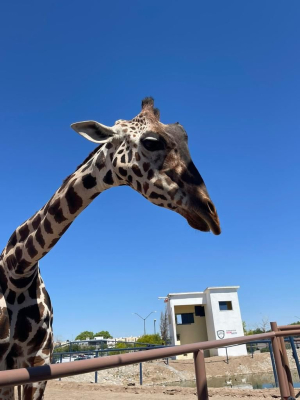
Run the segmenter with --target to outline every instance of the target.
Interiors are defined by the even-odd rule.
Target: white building
[[[171,344],[176,345],[180,345],[203,341],[216,340],[221,340],[225,338],[231,338],[244,336],[243,327],[237,291],[240,286],[232,286],[228,287],[209,287],[203,292],[171,293],[166,297],[167,307],[169,318],[169,328]],[[227,348],[228,356],[247,355],[246,345],[245,344]],[[225,356],[226,352],[225,348],[206,350],[204,356],[215,356],[213,355]],[[193,354],[187,354],[176,358],[181,359],[191,358]]]

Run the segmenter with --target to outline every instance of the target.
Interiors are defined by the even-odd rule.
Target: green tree
[[[103,337],[104,339],[108,339],[112,338],[111,334],[107,331],[101,331],[96,333],[95,332],[94,337]]]
[[[86,340],[87,338],[92,339],[94,338],[94,333],[91,331],[83,331],[83,332],[76,336],[75,340]]]
[[[165,311],[161,313],[160,321],[160,325],[161,337],[164,343],[165,344],[169,343],[169,329],[168,312],[167,307],[165,307]]]
[[[153,344],[160,345],[165,344],[160,335],[158,334],[147,334],[142,336],[137,339],[136,343]]]

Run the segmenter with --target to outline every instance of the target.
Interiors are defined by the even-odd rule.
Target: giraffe
[[[206,232],[211,231],[217,235],[221,232],[217,212],[209,196],[203,180],[191,159],[187,144],[187,135],[183,127],[178,123],[165,125],[159,121],[160,114],[158,109],[154,108],[154,100],[150,97],[143,99],[141,112],[131,120],[117,120],[112,128],[93,121],[80,122],[70,125],[74,130],[88,140],[97,143],[97,147],[92,152],[63,183],[44,206],[14,231],[0,256],[0,370],[44,365],[49,364],[52,351],[52,327],[53,313],[51,303],[39,270],[39,260],[48,253],[67,230],[78,215],[97,197],[104,191],[115,186],[128,185],[141,194],[153,204],[172,210],[182,215],[192,228]],[[40,382],[23,386],[22,400],[38,400],[43,399],[46,382]],[[0,400],[14,400],[13,388],[0,388]]]

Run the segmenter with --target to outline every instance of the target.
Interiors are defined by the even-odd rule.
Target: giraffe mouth
[[[186,219],[189,225],[193,228],[197,230],[199,230],[203,232],[208,232],[212,231],[213,234],[218,235],[221,233],[220,223],[219,222],[217,214],[213,216],[209,214],[204,216],[202,213],[200,214],[194,211],[190,212],[186,211],[181,212],[181,213]]]

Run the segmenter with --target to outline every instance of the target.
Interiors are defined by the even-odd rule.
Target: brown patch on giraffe
[[[38,252],[35,247],[33,243],[33,237],[34,236],[30,235],[26,242],[26,244],[25,246],[30,257],[33,258],[37,256]]]
[[[151,168],[148,172],[147,179],[150,180],[154,177],[154,173],[152,169]]]
[[[16,268],[15,271],[18,274],[23,274],[26,268],[27,269],[31,264],[32,263],[24,259],[21,259],[18,263]]]
[[[28,236],[30,232],[27,224],[23,225],[20,229],[19,227],[19,233],[20,237],[19,242],[23,242]]]
[[[117,163],[117,158],[116,156],[113,160],[113,166],[116,167]]]
[[[96,198],[96,197],[100,195],[101,192],[97,192],[93,194],[90,198],[92,200]]]
[[[30,298],[35,299],[39,298],[41,294],[41,291],[39,287],[39,280],[37,276],[36,279],[33,280],[32,283],[28,289],[28,293]]]
[[[144,193],[146,194],[149,188],[149,186],[148,182],[145,182],[143,185]]]
[[[121,167],[119,167],[119,169],[118,169],[120,174],[125,177],[127,176],[127,171]]]
[[[44,226],[45,232],[49,234],[53,234],[53,232],[51,224],[48,218],[46,217],[45,216],[44,222]]]
[[[66,219],[63,214],[63,212],[60,206],[60,199],[56,199],[51,205],[48,210],[49,213],[54,216],[55,221],[58,223],[60,223],[66,220]]]
[[[114,183],[112,175],[112,171],[111,170],[107,171],[107,172],[103,179],[103,182],[107,184],[108,185],[113,185]]]
[[[150,193],[149,198],[156,199],[167,200],[165,196],[161,194],[155,192],[151,192],[151,195]]]
[[[131,175],[128,175],[128,178],[127,178],[130,183],[132,183],[133,179]]]
[[[37,323],[39,323],[41,315],[40,314],[40,310],[38,305],[34,303],[34,305],[29,306],[19,310],[16,322],[14,334],[13,338],[21,342],[25,342],[28,338],[30,334],[32,331],[32,324],[29,320],[33,320]],[[32,338],[31,341],[33,340]]]
[[[42,249],[43,249],[45,245],[45,241],[42,234],[41,229],[41,227],[39,226],[35,234],[35,238],[37,242],[38,242]]]
[[[137,190],[140,192],[142,192],[142,187],[140,182],[138,181],[136,181],[137,185]]]
[[[90,189],[96,186],[97,182],[96,178],[90,174],[87,174],[82,177],[82,181],[83,185],[86,189]]]
[[[126,164],[126,161],[125,154],[123,154],[121,158],[120,162],[124,164],[125,162]]]
[[[8,281],[6,276],[2,268],[0,268],[0,279],[2,292],[5,293],[5,292],[7,288],[7,283]]]
[[[37,228],[41,222],[41,218],[40,213],[39,215],[38,213],[32,221],[32,226],[34,229],[38,229]]]
[[[74,214],[82,207],[83,203],[82,198],[77,194],[72,186],[70,187],[69,187],[65,195],[67,202],[70,214]]]
[[[141,159],[140,154],[137,152],[135,152],[135,158],[137,162],[138,160],[138,163]]]
[[[16,260],[19,261],[21,260],[23,253],[21,247],[17,247],[15,251]]]
[[[176,188],[174,188],[168,191],[168,195],[170,196],[173,201],[176,194],[178,191],[178,189]]]
[[[28,360],[29,363],[32,367],[41,366],[45,364],[45,360],[40,356],[31,356],[33,357],[29,357]]]
[[[3,339],[1,340],[8,338],[9,334],[10,326],[9,322],[9,318],[8,314],[7,307],[1,307],[0,310],[0,328],[1,326],[0,333],[0,339]],[[3,352],[7,350],[7,348],[2,348],[3,344],[1,345],[0,343],[0,359]]]
[[[16,232],[15,230],[8,241],[6,251],[6,255],[17,243],[17,237]]]
[[[180,206],[182,205],[182,199],[180,199],[175,203]]]
[[[15,303],[16,297],[16,292],[12,290],[11,289],[6,297],[7,302],[12,305]]]
[[[17,301],[18,304],[22,304],[25,300],[25,295],[22,293],[18,296]]]
[[[110,160],[112,162],[114,155],[114,153],[112,152],[109,154]]]
[[[11,256],[6,257],[6,264],[8,268],[10,271],[15,269],[17,264],[16,257],[13,255],[9,255]]]
[[[128,153],[128,161],[126,162],[130,163],[132,159],[132,150],[130,149]]]
[[[32,279],[34,279],[33,275],[32,275],[28,277],[24,277],[26,278],[21,277],[17,279],[15,279],[11,277],[10,280],[13,285],[17,288],[22,289],[29,285],[31,283]]]
[[[106,149],[111,149],[113,147],[112,142],[111,144],[110,142],[106,144]]]
[[[161,179],[157,179],[154,183],[154,186],[161,190],[162,190],[164,189],[163,184]]]
[[[48,245],[48,249],[50,249],[57,243],[60,238],[60,237],[53,239],[49,246]]]
[[[23,388],[23,400],[30,400],[34,399],[35,393],[39,389],[31,385],[24,385]]]
[[[135,164],[132,166],[132,170],[136,176],[141,177],[143,177],[143,175],[139,167],[137,167],[139,166]]]
[[[31,353],[32,352],[37,352],[43,345],[47,338],[47,331],[45,328],[39,327],[32,339],[28,342],[29,349],[27,350]]]

